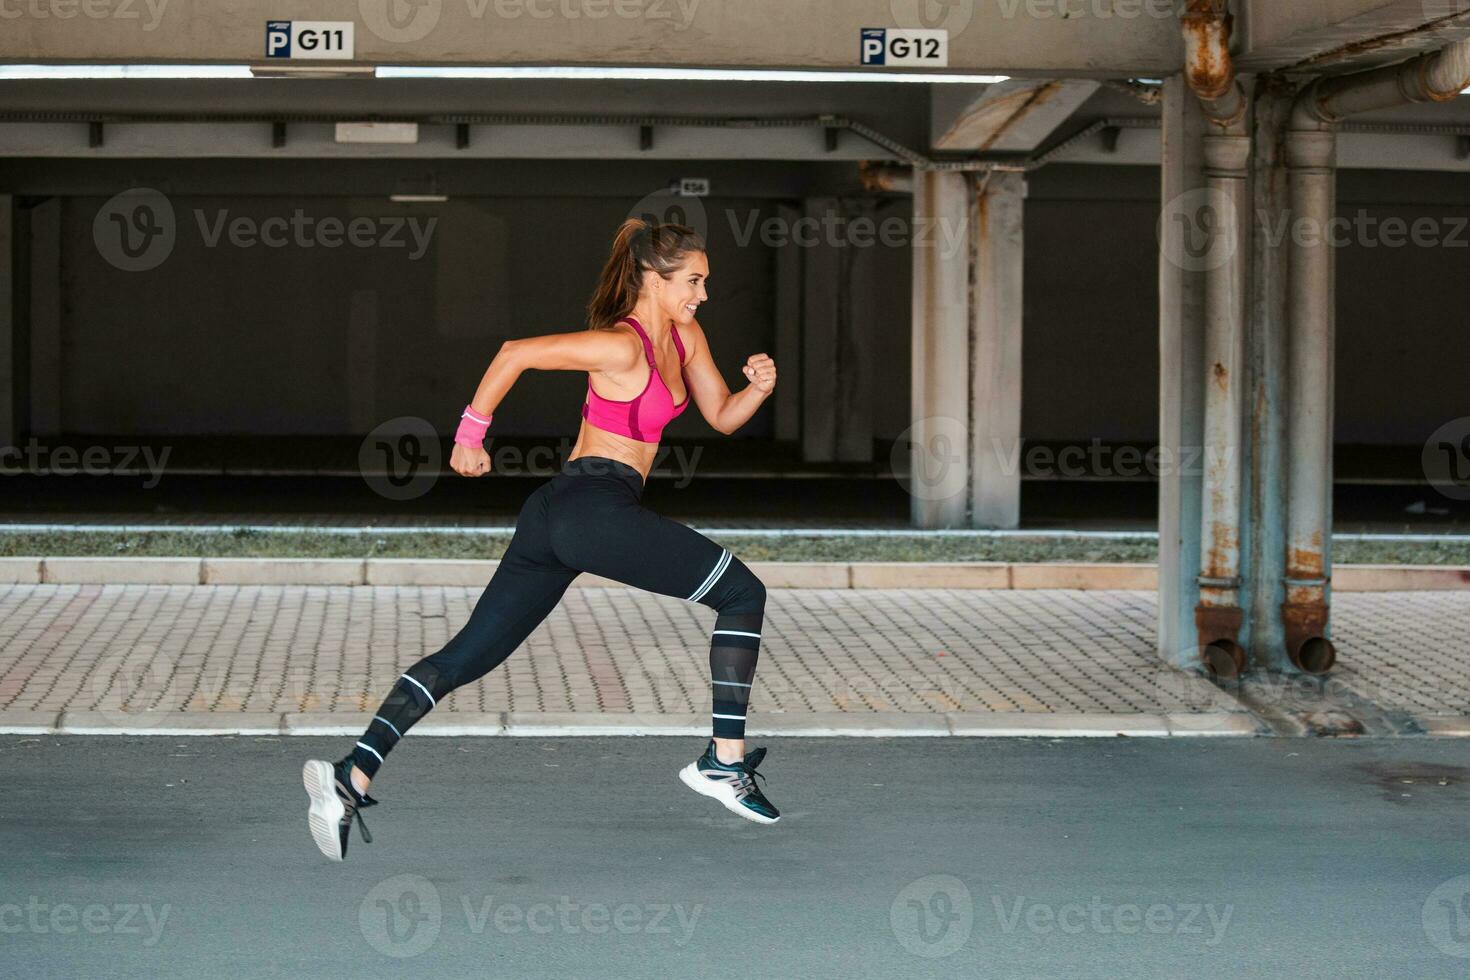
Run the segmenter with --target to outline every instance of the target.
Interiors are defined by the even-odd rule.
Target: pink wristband
[[[473,448],[481,448],[489,425],[493,416],[482,416],[471,407],[467,405],[462,415],[460,423],[454,439],[455,443]]]

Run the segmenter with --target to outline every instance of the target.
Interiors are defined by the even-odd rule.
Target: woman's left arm
[[[693,351],[685,368],[685,378],[691,397],[708,423],[719,432],[730,435],[746,423],[774,389],[776,378],[775,362],[764,352],[751,355],[742,369],[749,385],[732,395],[713,360],[705,334],[696,321],[691,321],[690,328],[681,331],[681,336]]]

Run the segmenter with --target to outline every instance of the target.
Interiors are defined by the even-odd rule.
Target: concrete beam
[[[965,86],[935,85],[931,87],[931,145],[934,150],[1029,153],[1037,148],[1098,90],[1100,84],[1091,80],[1010,79],[975,90]]]
[[[1249,72],[1294,67],[1309,71],[1342,72],[1395,62],[1419,53],[1437,49],[1470,34],[1470,22],[1455,16],[1468,10],[1462,0],[1319,0],[1313,3],[1283,3],[1278,0],[1250,0],[1245,15],[1245,43],[1235,60],[1238,70]]]
[[[1127,0],[1123,2],[1040,0],[950,4],[941,23],[924,23],[914,0],[848,0],[833,4],[801,4],[775,0],[716,3],[687,0],[429,0],[413,4],[374,0],[346,5],[330,0],[299,0],[286,15],[277,0],[201,0],[195,3],[96,1],[57,17],[60,0],[18,4],[0,36],[0,63],[265,63],[265,23],[285,16],[304,21],[354,21],[355,59],[315,63],[332,67],[356,65],[471,65],[630,66],[861,70],[860,37],[866,27],[939,27],[948,33],[948,72],[1016,74],[1020,72],[1092,76],[1161,73],[1177,68],[1182,54],[1171,0]],[[934,69],[884,67],[885,71],[916,72]]]

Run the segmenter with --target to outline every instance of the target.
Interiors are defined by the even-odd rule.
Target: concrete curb
[[[499,560],[387,559],[19,557],[0,559],[0,584],[181,584],[208,585],[484,587],[499,566]],[[1026,590],[1030,589],[1157,591],[1158,567],[1149,563],[805,562],[749,561],[752,570],[770,588]],[[1374,592],[1470,590],[1470,567],[1447,566],[1339,565],[1333,569],[1333,587],[1346,592]],[[572,582],[573,587],[628,587],[611,579],[583,572]]]
[[[1157,714],[955,713],[940,715],[912,715],[889,713],[810,712],[784,717],[774,712],[750,721],[749,737],[1088,737],[1247,736],[1270,733],[1266,727],[1242,713]],[[359,736],[366,727],[372,712],[207,713],[161,712],[60,712],[0,711],[0,735],[172,735]],[[710,722],[704,714],[574,713],[473,713],[445,712],[427,718],[411,730],[412,735],[436,737],[483,736],[518,736],[523,737],[644,735],[707,736]],[[1465,734],[1470,735],[1470,719],[1459,719]]]

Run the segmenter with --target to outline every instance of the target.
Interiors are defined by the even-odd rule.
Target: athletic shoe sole
[[[727,783],[712,781],[701,774],[696,763],[691,763],[680,771],[679,776],[682,782],[696,792],[717,800],[729,810],[751,821],[763,824],[772,824],[778,821],[780,817],[771,818],[758,813],[741,804],[736,798],[734,787]]]
[[[308,821],[312,836],[322,853],[328,858],[335,861],[343,861],[339,827],[346,809],[337,795],[332,765],[322,760],[307,760],[302,769],[303,783],[311,801],[308,813]]]

